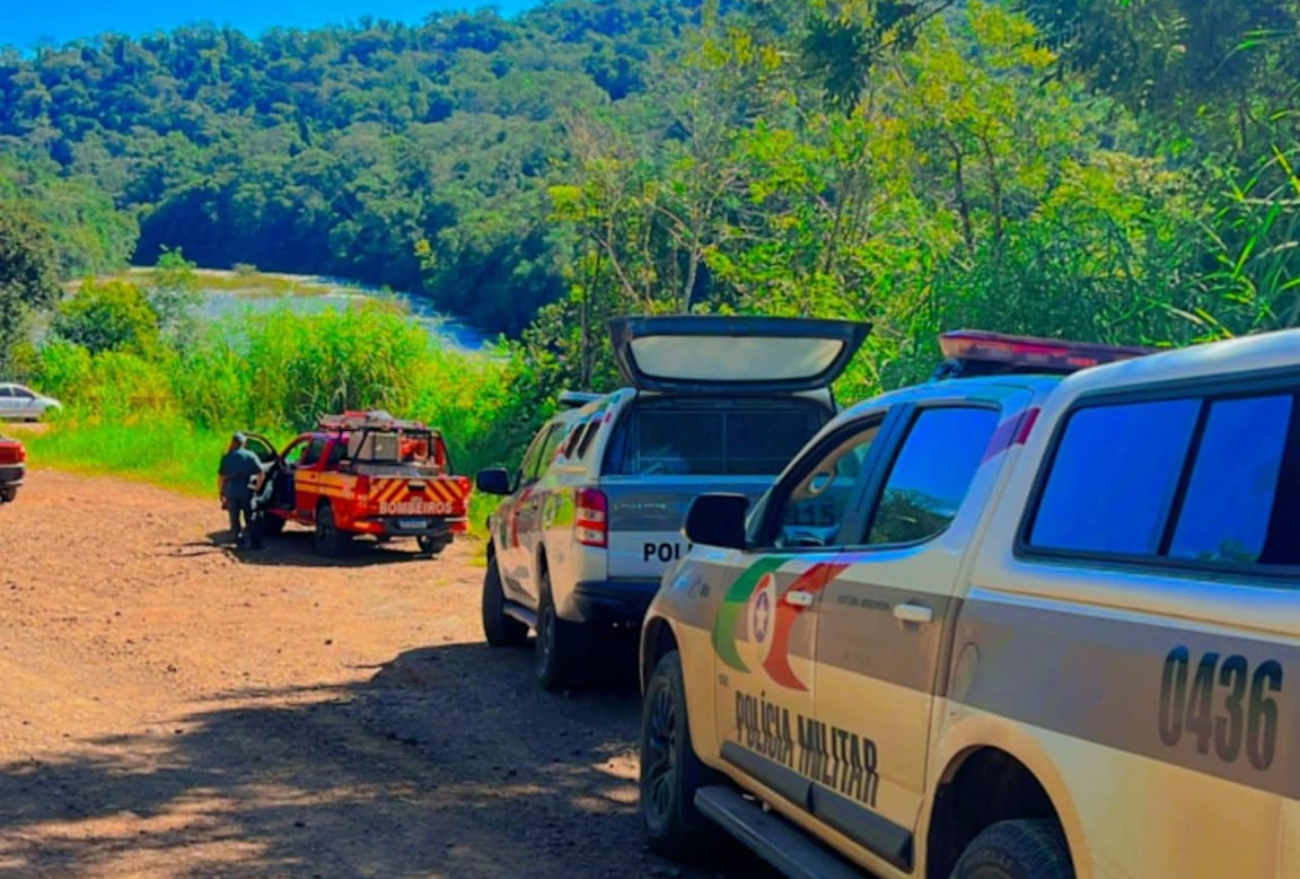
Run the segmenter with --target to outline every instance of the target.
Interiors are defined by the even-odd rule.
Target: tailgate
[[[753,504],[769,488],[775,477],[757,476],[645,478],[607,476],[602,481],[602,488],[608,500],[608,578],[613,579],[658,579],[669,563],[687,553],[689,546],[680,532],[688,507],[697,495],[708,492],[731,492],[747,494]]]
[[[466,477],[443,477],[429,478],[389,477],[370,477],[370,514],[381,516],[418,516],[461,517],[466,515],[470,484]]]

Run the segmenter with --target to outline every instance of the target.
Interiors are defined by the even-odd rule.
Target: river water
[[[385,298],[396,299],[405,305],[413,321],[425,328],[427,332],[445,346],[472,352],[482,351],[489,342],[483,335],[435,310],[428,300],[408,294],[373,291],[347,282],[328,279],[312,279],[314,289],[309,293],[300,295],[247,292],[236,293],[219,289],[204,290],[204,299],[199,308],[200,316],[214,319],[248,310],[256,313],[288,308],[297,313],[310,314],[331,310],[342,311],[366,298]],[[316,285],[326,288],[323,293]]]

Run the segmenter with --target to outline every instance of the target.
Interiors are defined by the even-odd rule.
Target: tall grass
[[[97,353],[57,340],[43,346],[30,368],[33,384],[64,401],[66,414],[29,444],[33,463],[124,475],[199,496],[214,494],[216,463],[235,430],[259,432],[278,444],[313,426],[321,414],[353,409],[385,409],[397,416],[421,420],[444,431],[456,472],[469,475],[485,466],[514,464],[528,436],[548,413],[524,390],[530,378],[519,360],[500,350],[476,354],[444,349],[398,307],[388,303],[361,303],[344,310],[302,315],[287,307],[258,315],[249,312],[218,320],[176,348],[145,355],[120,350]],[[471,507],[474,529],[479,530],[495,499],[476,496]]]

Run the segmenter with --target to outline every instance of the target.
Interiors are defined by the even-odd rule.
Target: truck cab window
[[[909,544],[928,540],[945,530],[957,514],[983,459],[984,453],[999,423],[1000,412],[992,408],[945,407],[923,410],[917,415],[894,461],[866,535],[865,545]]]

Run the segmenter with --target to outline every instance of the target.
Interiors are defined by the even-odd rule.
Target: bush
[[[108,351],[128,350],[147,355],[158,352],[160,322],[158,314],[150,304],[144,290],[130,282],[118,280],[99,282],[92,279],[87,281],[78,293],[61,303],[55,313],[52,328],[59,337],[84,348],[94,354]]]

